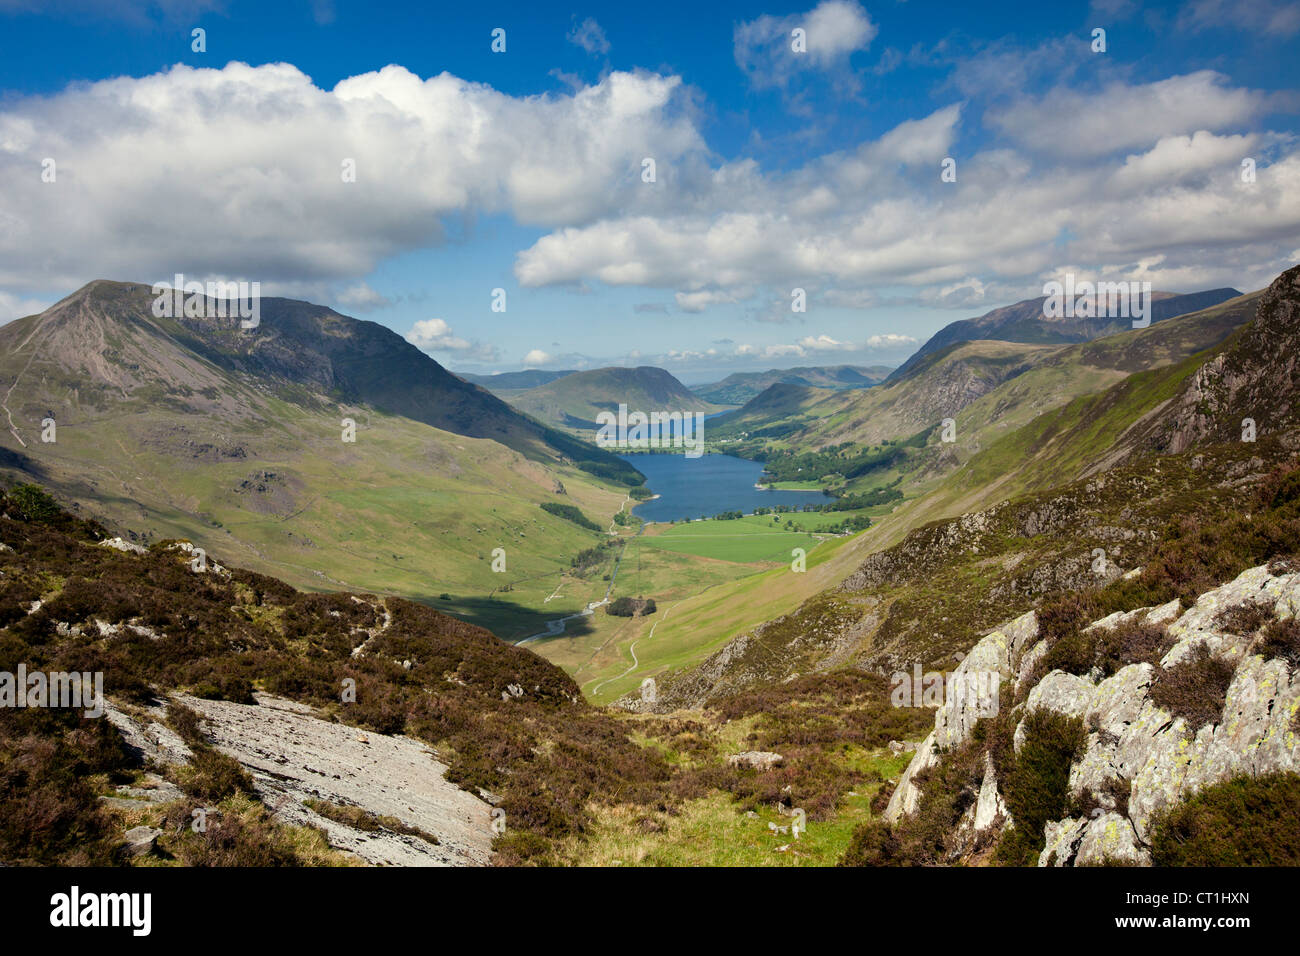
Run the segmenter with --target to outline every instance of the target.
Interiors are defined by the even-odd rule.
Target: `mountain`
[[[961,461],[1044,412],[1121,381],[1134,373],[1177,363],[1227,338],[1253,317],[1259,292],[1142,328],[1076,344],[1051,345],[989,341],[957,342],[922,357],[907,375],[866,391],[838,393],[782,386],[760,396],[715,425],[714,435],[769,439],[795,448],[822,448],[848,442],[871,444],[910,437],[946,418],[954,418],[960,439],[951,450]]]
[[[885,380],[893,369],[883,366],[865,366],[837,365],[814,367],[797,367],[786,369],[774,369],[763,372],[734,373],[719,382],[694,387],[692,391],[701,398],[720,404],[743,405],[774,384],[786,384],[829,389],[849,389],[868,388]]]
[[[460,378],[472,384],[478,385],[495,393],[520,391],[543,385],[572,374],[577,370],[554,371],[550,370],[532,369],[524,371],[486,375],[465,373],[457,373]]]
[[[1268,473],[1268,463],[1245,465],[1262,445],[1234,444],[1212,470],[1148,457],[1132,478],[1098,485],[1096,477],[1134,457],[1140,422],[1153,418],[1206,361],[1248,333],[1264,293],[1252,293],[1193,314],[1092,342],[1063,346],[1013,346],[1008,343],[966,343],[953,350],[990,345],[1043,350],[1028,370],[1003,382],[956,414],[956,441],[945,445],[933,429],[920,449],[898,442],[884,450],[904,457],[847,485],[850,493],[865,492],[901,476],[907,498],[856,536],[819,549],[804,575],[768,572],[678,604],[655,638],[694,644],[695,651],[671,681],[662,678],[658,698],[664,707],[688,706],[765,682],[855,661],[862,665],[909,647],[930,662],[967,647],[1011,611],[1032,608],[1035,596],[1086,583],[1090,549],[1129,542],[1144,547],[1163,533],[1171,514],[1200,507],[1231,515],[1237,479]],[[739,446],[746,454],[763,453],[770,469],[777,452],[812,457],[820,478],[827,466],[802,443],[821,426],[833,435],[850,417],[827,402],[879,402],[894,390],[918,387],[943,361],[914,378],[860,392],[826,393],[791,433]],[[870,564],[868,595],[845,585]],[[938,600],[932,582],[945,581]]]
[[[580,430],[590,429],[601,411],[617,411],[620,404],[626,404],[630,411],[652,412],[657,411],[674,411],[710,414],[721,410],[717,405],[701,399],[664,369],[650,366],[632,368],[612,367],[576,372],[546,384],[509,395],[509,400],[514,407],[547,423]]]
[[[263,299],[259,327],[243,331],[235,318],[157,318],[148,285],[97,281],[37,315],[0,327],[0,422],[0,469],[20,480],[38,480],[86,513],[151,541],[184,537],[257,570],[309,587],[351,587],[434,600],[447,593],[443,607],[508,633],[535,628],[546,597],[571,556],[600,537],[538,507],[557,499],[604,523],[639,476],[614,456],[524,416],[480,387],[462,381],[385,327],[291,299]],[[509,551],[506,576],[491,570],[495,547]],[[576,594],[545,610],[580,609],[589,595]],[[42,441],[42,420],[56,420],[55,442]],[[510,602],[489,597],[511,583],[518,584]]]
[[[847,441],[869,444],[913,434],[931,426],[1029,368],[1053,347],[982,341],[956,344],[933,356],[914,376],[864,390],[831,390],[781,384],[773,386],[727,417],[714,430],[718,438],[743,434],[750,438],[773,437],[799,447],[820,447]]]
[[[1115,334],[1132,327],[1130,319],[1102,317],[1048,318],[1044,316],[1045,297],[1038,297],[994,310],[980,317],[953,322],[939,331],[890,375],[889,381],[897,381],[909,376],[926,357],[959,342],[980,339],[1042,344],[1080,342]],[[1151,319],[1152,324],[1180,315],[1210,307],[1242,294],[1230,287],[1181,295],[1168,292],[1152,292]]]

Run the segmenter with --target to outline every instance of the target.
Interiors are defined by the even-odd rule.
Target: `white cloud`
[[[567,38],[570,42],[593,54],[607,54],[610,48],[610,44],[603,30],[594,18],[588,17],[571,31]]]
[[[1177,22],[1180,27],[1192,30],[1243,30],[1262,34],[1267,37],[1290,37],[1300,31],[1300,5],[1290,0],[1252,0],[1246,4],[1235,0],[1194,0],[1183,8]]]
[[[866,49],[879,31],[862,7],[852,0],[824,0],[809,12],[782,17],[763,15],[754,20],[737,24],[733,35],[735,61],[755,88],[785,87],[800,70],[845,70],[851,53]],[[792,31],[797,28],[805,30],[806,50],[801,53],[792,49]]]
[[[539,349],[534,349],[526,353],[521,362],[525,368],[535,368],[545,366],[554,363],[555,357],[549,353]]]
[[[17,296],[0,289],[0,325],[6,324],[12,320],[40,313],[50,306],[52,302]]]
[[[675,107],[679,78],[617,71],[570,95],[513,97],[445,73],[423,80],[399,65],[352,77],[325,91],[290,64],[230,64],[219,70],[176,66],[163,73],[72,86],[55,96],[8,99],[0,109],[0,286],[76,286],[94,275],[149,281],[176,273],[294,282],[361,278],[386,258],[440,241],[443,218],[506,212],[518,222],[545,227],[581,225],[655,199],[638,182],[642,157],[654,155],[665,186],[692,157],[707,155],[701,135]],[[56,182],[41,182],[42,159],[56,160]],[[355,160],[356,182],[343,182],[343,160]]]
[[[363,313],[393,306],[392,300],[383,295],[363,281],[345,289],[336,296],[337,303],[347,309]]]
[[[797,343],[800,348],[810,351],[846,351],[853,350],[854,346],[849,343],[839,341],[829,336],[823,334],[816,336],[808,336],[802,339]]]
[[[449,352],[458,353],[465,358],[483,361],[495,361],[499,356],[499,351],[495,346],[485,345],[476,341],[472,342],[454,335],[451,326],[440,317],[416,322],[406,336],[408,342],[427,352]]]
[[[1100,156],[1120,150],[1146,147],[1169,135],[1221,130],[1248,122],[1264,111],[1268,98],[1258,91],[1229,87],[1225,76],[1209,69],[1145,84],[1114,83],[1096,94],[1059,87],[1040,97],[1023,97],[1006,107],[992,110],[986,119],[1013,139],[1041,152],[1075,156]]]

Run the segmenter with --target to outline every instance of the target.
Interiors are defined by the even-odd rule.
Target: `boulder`
[[[780,765],[784,759],[782,755],[774,752],[757,752],[751,751],[730,755],[727,759],[728,766],[739,767],[750,767],[757,770],[765,771]]]

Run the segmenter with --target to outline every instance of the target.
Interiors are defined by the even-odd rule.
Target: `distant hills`
[[[552,370],[531,369],[522,371],[485,375],[481,374],[457,373],[463,380],[487,389],[498,395],[504,392],[520,391],[547,384],[560,378],[573,374],[577,370]]]
[[[691,391],[705,399],[720,404],[743,405],[772,385],[784,384],[831,389],[854,389],[871,387],[885,380],[892,371],[890,367],[874,366],[834,365],[813,367],[797,367],[786,369],[773,369],[763,372],[734,373],[719,382],[694,387]]]
[[[548,424],[580,430],[590,428],[601,411],[617,411],[619,404],[626,404],[631,411],[677,411],[709,414],[722,410],[720,406],[699,397],[664,369],[650,366],[632,368],[612,367],[575,372],[533,388],[508,394],[508,399],[514,407]]]
[[[913,373],[929,356],[959,342],[975,340],[989,340],[1041,344],[1055,344],[1081,342],[1112,335],[1132,328],[1131,319],[1102,316],[1048,319],[1044,315],[1044,297],[1038,297],[993,310],[980,317],[953,322],[939,331],[890,375],[889,381],[898,381]],[[1231,287],[1186,294],[1152,292],[1152,323],[1207,308],[1243,294]]]

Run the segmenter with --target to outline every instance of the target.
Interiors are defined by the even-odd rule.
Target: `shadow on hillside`
[[[487,629],[504,641],[512,643],[549,631],[547,622],[575,613],[572,608],[546,612],[523,606],[498,596],[490,598],[459,595],[452,594],[447,601],[436,595],[424,595],[413,599],[462,620]],[[586,616],[567,621],[563,632],[551,639],[562,640],[592,633],[594,628]]]

